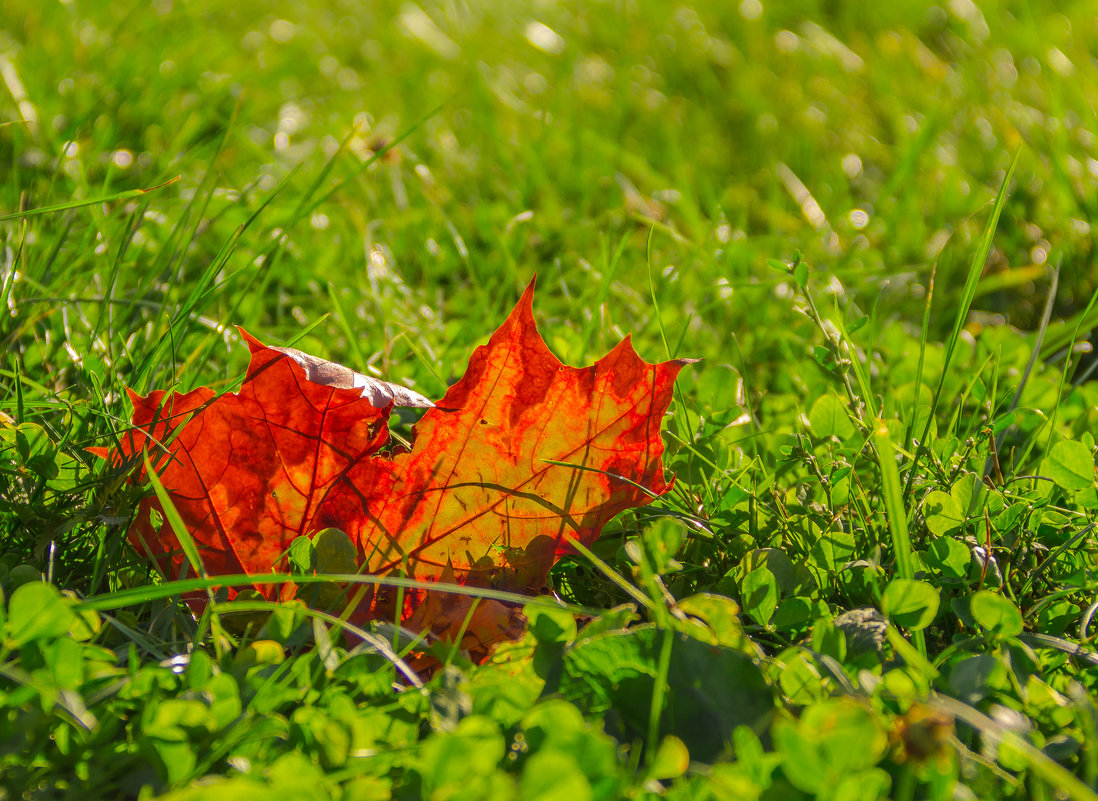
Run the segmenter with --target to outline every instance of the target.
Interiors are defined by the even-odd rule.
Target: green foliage
[[[882,596],[882,610],[895,624],[913,631],[920,631],[930,625],[938,611],[940,601],[938,591],[929,582],[901,578],[897,578],[889,583]]]
[[[0,668],[0,786],[19,798],[674,799],[1095,798],[1098,776],[1096,615],[1098,494],[1094,466],[1098,395],[1089,343],[1098,322],[1092,222],[1096,32],[1089,4],[897,3],[862,6],[705,2],[673,9],[661,4],[223,3],[5,2],[0,42]],[[563,360],[584,364],[629,332],[644,358],[704,356],[681,380],[665,454],[676,488],[658,503],[624,516],[587,554],[566,557],[551,574],[551,594],[526,606],[527,634],[478,665],[447,645],[430,675],[412,670],[423,646],[390,625],[355,632],[324,612],[358,589],[324,577],[349,571],[347,536],[333,529],[290,546],[299,598],[276,606],[242,593],[229,603],[206,583],[166,584],[125,542],[144,487],[87,451],[126,436],[126,388],[229,386],[243,361],[234,324],[437,396],[536,270],[542,330]],[[192,619],[178,594],[210,590],[209,614]]]
[[[791,784],[801,790],[823,799],[847,798],[872,800],[887,797],[890,781],[888,774],[876,766],[885,755],[888,743],[886,734],[871,710],[851,699],[827,700],[809,707],[797,722],[790,721],[776,727],[774,735],[777,749],[782,758],[783,771]]]
[[[1042,463],[1042,473],[1046,475],[1058,486],[1067,490],[1080,490],[1094,487],[1095,482],[1093,449],[1079,441],[1063,440],[1053,446]]]

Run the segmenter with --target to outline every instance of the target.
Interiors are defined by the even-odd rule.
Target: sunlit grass
[[[102,629],[24,641],[26,627],[2,630],[0,728],[26,731],[26,758],[7,763],[34,797],[71,797],[85,775],[100,797],[148,797],[211,775],[276,784],[294,777],[338,793],[537,797],[542,776],[576,796],[831,797],[793,764],[844,732],[850,776],[895,798],[952,798],[956,781],[980,797],[1092,797],[1098,774],[1094,676],[1095,492],[1085,484],[1098,398],[1089,377],[1093,308],[1098,23],[1089,4],[916,4],[659,3],[531,4],[162,1],[133,4],[5,0],[0,30],[0,583],[9,601],[20,583],[45,578],[85,599],[75,610],[103,612]],[[539,330],[566,363],[588,364],[630,333],[642,358],[702,357],[681,379],[667,430],[674,494],[621,520],[599,541],[553,570],[550,594],[531,605],[532,633],[496,664],[478,669],[447,645],[444,670],[422,691],[395,674],[388,655],[344,650],[319,611],[305,630],[275,612],[262,630],[207,635],[173,597],[209,583],[163,584],[124,542],[142,488],[85,449],[113,444],[129,425],[126,390],[234,388],[247,356],[235,326],[438,397],[537,273]],[[882,625],[880,653],[858,649],[844,613],[877,608],[894,578],[928,584],[941,605],[927,622],[916,599]],[[676,714],[706,692],[731,731],[701,750]],[[756,719],[694,662],[704,650],[774,707]],[[25,593],[64,624],[73,612],[45,589]],[[458,770],[499,746],[502,755],[473,778]],[[169,661],[192,645],[197,656],[181,676]],[[1043,319],[1054,264],[1060,281]]]

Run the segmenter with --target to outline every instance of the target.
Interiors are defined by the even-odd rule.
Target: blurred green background
[[[432,394],[462,370],[470,344],[488,335],[536,271],[539,314],[551,345],[565,361],[588,360],[631,331],[649,360],[667,353],[733,360],[732,337],[751,363],[771,372],[785,357],[776,331],[803,323],[790,309],[788,278],[765,265],[801,251],[836,302],[920,323],[932,268],[937,265],[932,335],[949,329],[955,299],[994,194],[1019,147],[1020,164],[971,321],[1035,327],[1052,263],[1063,263],[1057,313],[1077,312],[1093,288],[1096,129],[1098,20],[1090,3],[890,3],[430,2],[114,2],[5,0],[0,36],[0,213],[180,180],[140,199],[0,224],[5,270],[19,272],[0,331],[5,349],[27,351],[26,374],[65,379],[66,345],[79,354],[96,353],[141,390],[182,376],[187,387],[237,374],[244,352],[210,344],[240,323],[282,342],[329,314],[300,346],[405,380]],[[273,194],[262,211],[202,285],[203,271]],[[173,359],[140,360],[171,331]],[[400,136],[397,145],[371,164],[370,156]]]

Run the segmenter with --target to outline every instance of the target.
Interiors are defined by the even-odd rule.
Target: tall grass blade
[[[913,551],[898,470],[896,466],[896,452],[886,427],[881,420],[876,420],[873,435],[874,446],[877,454],[881,478],[881,489],[891,537],[897,573],[900,578],[913,579],[915,574]],[[927,656],[925,638],[921,630],[914,632],[915,643],[921,657],[925,660]]]
[[[919,463],[926,450],[926,441],[938,407],[954,353],[973,301],[978,283],[989,254],[998,224],[1007,196],[1007,192],[1021,153],[1020,148],[1015,154],[1005,175],[994,203],[991,215],[986,225],[978,248],[970,265],[951,333],[947,339],[944,357],[939,378],[932,397],[929,413],[918,443],[904,490],[904,500],[908,499],[912,490]]]
[[[146,475],[157,497],[166,520],[176,537],[187,560],[195,574],[206,581],[210,578],[202,561],[196,543],[183,521],[155,470],[146,452],[143,456]],[[212,585],[204,587],[212,610],[215,603],[215,598]]]
[[[15,219],[24,219],[32,217],[56,213],[68,210],[140,197],[180,181],[181,176],[175,176],[167,181],[152,187],[124,191],[91,199],[65,202],[48,206],[0,215],[0,223]]]

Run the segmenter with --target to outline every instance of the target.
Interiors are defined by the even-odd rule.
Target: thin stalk
[[[938,407],[955,350],[972,304],[983,269],[988,257],[1001,213],[1005,205],[1007,190],[1021,154],[1019,149],[1015,154],[1007,171],[994,203],[991,216],[984,230],[979,247],[970,265],[952,330],[946,344],[946,349],[937,384],[934,391],[928,416],[919,440],[903,493],[904,500],[908,500],[912,491],[920,460],[927,450],[926,441]]]

